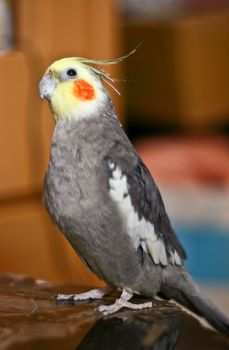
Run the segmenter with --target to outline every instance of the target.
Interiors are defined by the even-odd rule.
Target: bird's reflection
[[[175,349],[179,336],[179,329],[183,319],[182,315],[172,315],[161,318],[157,318],[150,312],[127,312],[122,316],[115,316],[111,318],[103,319],[99,319],[93,327],[82,341],[77,348],[77,350],[93,350],[97,349],[104,350],[123,350],[127,349],[136,350],[170,350]]]

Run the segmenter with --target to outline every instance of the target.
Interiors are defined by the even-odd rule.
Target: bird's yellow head
[[[84,117],[91,114],[91,112],[95,112],[98,107],[103,104],[106,98],[107,94],[104,88],[99,75],[95,73],[97,70],[81,62],[76,58],[64,58],[53,63],[46,71],[39,85],[39,90],[41,98],[46,99],[50,102],[51,109],[55,119],[57,120],[61,118],[72,118],[79,119],[80,117]]]
[[[57,120],[66,118],[79,120],[79,119],[90,116],[97,112],[99,108],[103,107],[103,104],[106,103],[107,93],[103,85],[102,81],[104,81],[110,85],[116,92],[118,92],[113,85],[116,79],[112,79],[109,74],[100,69],[96,68],[97,65],[105,65],[116,64],[128,57],[136,51],[139,45],[136,48],[126,55],[115,59],[107,60],[95,60],[78,57],[60,59],[49,66],[39,84],[39,89],[40,97],[49,101],[54,118]]]

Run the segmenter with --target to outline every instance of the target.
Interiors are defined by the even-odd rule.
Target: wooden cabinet
[[[142,42],[141,48],[126,64],[129,79],[135,80],[136,84],[128,84],[127,103],[131,117],[139,118],[139,123],[145,122],[153,124],[176,125],[187,131],[209,131],[228,123],[229,107],[229,100],[228,96],[229,86],[229,11],[227,7],[221,10],[195,13],[168,20],[142,22],[133,20],[126,23],[124,30],[126,43],[132,47],[138,42]]]

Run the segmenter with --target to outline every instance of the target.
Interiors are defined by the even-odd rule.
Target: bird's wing
[[[143,162],[136,153],[133,148],[119,142],[115,142],[104,159],[107,171],[108,179],[108,189],[112,200],[116,202],[119,208],[128,232],[132,239],[136,249],[141,248],[152,258],[155,264],[161,264],[164,266],[170,263],[178,265],[182,265],[182,260],[186,258],[185,252],[177,238],[167,214],[159,191],[149,171]]]

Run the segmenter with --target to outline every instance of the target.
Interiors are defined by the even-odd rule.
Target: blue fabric
[[[210,225],[185,225],[177,223],[174,226],[176,230],[177,234],[187,253],[188,257],[185,263],[186,268],[193,278],[202,282],[229,282],[229,231],[224,230]]]

